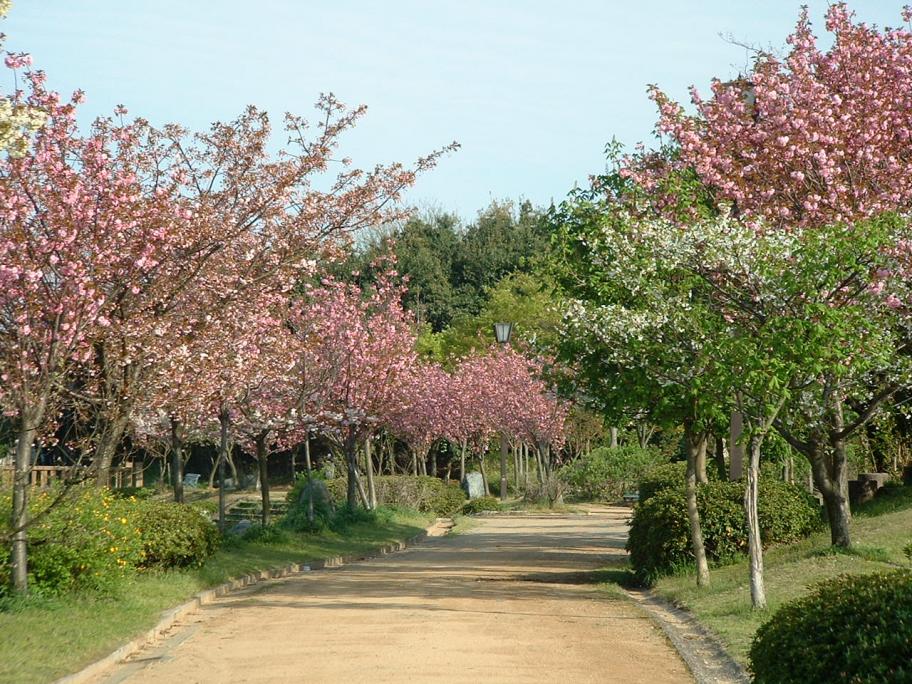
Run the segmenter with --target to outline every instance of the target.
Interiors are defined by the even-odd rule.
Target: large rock
[[[238,536],[241,536],[250,529],[253,525],[252,521],[246,519],[242,519],[229,530],[230,534]]]
[[[483,497],[485,495],[483,478],[480,472],[470,472],[465,475],[461,484],[469,500]]]
[[[328,505],[330,501],[330,495],[325,482],[321,479],[314,479],[310,482],[305,482],[301,489],[301,493],[299,499],[299,504],[307,506],[308,499],[312,491],[314,506],[317,507],[324,505]]]

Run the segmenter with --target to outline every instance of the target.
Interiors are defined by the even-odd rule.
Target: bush
[[[662,488],[635,507],[626,547],[630,554],[631,563],[640,581],[651,584],[656,578],[693,562],[684,488],[679,484]],[[716,563],[727,562],[747,550],[748,545],[743,503],[743,482],[716,481],[699,485],[697,496],[704,542],[708,559]],[[820,526],[820,516],[817,502],[800,487],[775,480],[761,479],[758,506],[761,535],[764,545],[792,542],[805,537]]]
[[[755,634],[749,656],[751,669],[757,683],[783,684],[813,682],[836,682],[879,683],[912,681],[912,572],[901,570],[863,575],[844,575],[818,584],[813,592],[783,606]]]
[[[138,505],[136,524],[141,533],[143,555],[140,566],[144,568],[169,568],[199,566],[219,547],[220,535],[217,529],[205,513],[190,506],[165,501],[147,500]]]
[[[624,493],[635,488],[637,483],[646,473],[668,460],[658,449],[650,447],[643,449],[636,446],[600,447],[561,468],[559,476],[567,485],[569,495],[588,500],[616,500],[622,497]]]
[[[639,502],[642,503],[661,491],[668,488],[674,488],[683,486],[686,473],[686,462],[674,462],[656,466],[641,477],[638,482]]]
[[[379,505],[395,505],[407,507],[426,513],[433,513],[439,516],[449,516],[459,511],[465,501],[465,494],[458,485],[447,483],[437,477],[400,475],[398,476],[378,476],[374,478],[377,497]],[[337,478],[326,482],[331,498],[338,505],[346,502],[346,478]],[[368,486],[365,479],[364,486]]]
[[[501,506],[499,501],[496,497],[490,496],[486,496],[470,500],[465,502],[462,508],[462,512],[467,515],[471,514],[475,514],[486,511],[501,511]]]
[[[264,526],[260,524],[254,524],[243,533],[242,538],[244,541],[265,544],[284,544],[290,542],[291,539],[289,533],[281,527],[274,525],[270,525]]]
[[[57,489],[38,493],[30,498],[30,514],[35,522],[29,529],[29,581],[31,590],[38,595],[54,595],[76,590],[109,591],[140,563],[143,549],[141,536],[134,513],[137,501],[115,498],[110,491],[80,486],[70,491],[51,509],[52,504],[61,492]],[[11,574],[9,549],[5,548],[0,556],[0,595],[10,586]],[[1,531],[8,534],[11,508],[11,495],[8,491],[0,495],[0,524],[5,528]]]

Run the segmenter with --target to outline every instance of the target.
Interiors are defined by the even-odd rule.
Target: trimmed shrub
[[[190,506],[164,501],[146,500],[137,507],[136,525],[141,534],[143,553],[140,566],[144,568],[170,568],[199,566],[216,551],[220,543],[220,533],[205,513]]]
[[[844,575],[818,584],[811,593],[784,605],[755,634],[749,656],[754,681],[760,684],[803,684],[807,682],[850,682],[864,684],[912,681],[912,572],[901,570],[860,575]]]
[[[37,493],[30,498],[30,514],[34,522],[29,528],[29,580],[31,592],[42,595],[54,595],[76,590],[109,591],[141,562],[143,545],[135,514],[136,500],[114,498],[109,490],[101,490],[88,486],[72,488],[52,509],[52,504],[60,493],[59,489]],[[7,591],[11,577],[9,549],[5,548],[0,556],[0,595]],[[11,494],[6,490],[0,497],[0,524],[3,532],[8,533],[11,507]]]
[[[501,511],[501,506],[499,501],[496,497],[490,496],[486,496],[466,501],[462,507],[462,513],[469,515],[487,511]]]
[[[655,466],[642,476],[637,484],[640,502],[644,501],[663,489],[670,487],[683,487],[686,474],[686,461],[676,461]],[[719,480],[719,475],[714,463],[707,463],[707,475],[710,482]]]
[[[634,489],[641,478],[660,464],[667,462],[667,458],[656,448],[649,447],[642,449],[637,446],[600,447],[561,468],[558,476],[568,487],[568,494],[585,500],[618,500],[626,492]]]
[[[288,532],[281,527],[274,525],[264,526],[260,524],[254,524],[243,533],[242,538],[244,541],[265,544],[284,544],[290,542],[291,538]]]
[[[683,486],[686,473],[686,462],[680,461],[656,466],[643,475],[638,482],[639,502],[642,503],[664,489]]]
[[[438,478],[427,476],[396,475],[398,476],[378,476],[374,478],[377,497],[379,505],[397,505],[440,516],[449,516],[461,510],[465,500],[465,494],[459,485],[447,483]],[[326,482],[331,497],[338,506],[346,502],[346,478],[337,478]]]
[[[693,562],[684,488],[678,484],[661,488],[635,507],[626,547],[630,554],[631,563],[640,581],[650,584],[657,578]],[[743,503],[743,482],[716,481],[700,485],[697,493],[698,505],[707,556],[714,563],[728,562],[747,550],[748,545]],[[800,487],[775,480],[762,479],[760,483],[758,509],[763,545],[792,542],[805,537],[819,527],[821,521],[817,502]]]

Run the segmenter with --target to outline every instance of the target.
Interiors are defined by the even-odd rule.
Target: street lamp
[[[494,330],[496,339],[498,343],[505,344],[509,343],[513,328],[513,323],[509,322],[499,322],[494,324]]]
[[[500,455],[500,498],[502,502],[506,502],[507,498],[507,454],[509,447],[508,441],[506,435],[502,433],[500,439],[501,452]],[[497,342],[506,346],[509,342],[513,328],[513,322],[499,322],[494,324],[494,331]]]

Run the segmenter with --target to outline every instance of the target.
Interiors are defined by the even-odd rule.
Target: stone
[[[313,494],[314,507],[318,507],[322,505],[327,505],[330,501],[330,495],[327,487],[324,481],[320,479],[314,479],[309,483],[305,482],[301,489],[301,493],[299,499],[299,504],[307,506],[308,497],[312,490]]]
[[[480,472],[470,472],[465,475],[462,481],[461,485],[466,493],[468,499],[475,499],[483,497],[485,495],[483,478]]]
[[[850,503],[852,506],[867,502],[873,499],[878,489],[876,481],[864,480],[850,480],[848,484]]]
[[[891,477],[889,473],[861,473],[857,476],[860,481],[867,481],[876,483],[878,489],[884,486],[889,481]]]
[[[230,534],[241,536],[254,525],[250,520],[242,519],[229,530]]]

